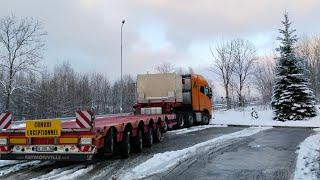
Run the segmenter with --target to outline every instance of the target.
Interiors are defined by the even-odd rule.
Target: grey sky
[[[209,47],[221,41],[232,38],[245,38],[251,40],[257,47],[260,54],[269,53],[274,47],[276,42],[277,30],[280,26],[280,20],[284,11],[287,11],[299,34],[316,34],[320,32],[320,26],[318,22],[320,18],[320,1],[314,0],[190,0],[142,0],[138,1],[130,0],[119,0],[115,1],[107,0],[23,0],[0,0],[0,16],[6,16],[12,13],[18,16],[39,18],[48,32],[44,63],[51,70],[54,65],[65,60],[69,61],[77,71],[89,72],[94,71],[102,72],[112,79],[119,78],[120,68],[120,28],[122,19],[127,19],[124,28],[124,72],[132,74],[150,72],[156,64],[166,61],[176,65],[186,67],[191,66],[201,73],[207,73],[206,68],[211,65]]]

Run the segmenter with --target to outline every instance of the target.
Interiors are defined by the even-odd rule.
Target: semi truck
[[[138,75],[137,80],[137,102],[134,106],[134,113],[123,115],[110,115],[95,117],[93,110],[76,111],[76,117],[72,120],[63,121],[59,119],[33,120],[27,120],[24,127],[10,127],[12,120],[12,116],[10,112],[5,112],[0,115],[0,159],[5,160],[46,160],[69,161],[86,161],[94,159],[96,157],[103,157],[113,155],[118,155],[123,158],[127,158],[131,152],[141,152],[144,147],[150,147],[155,143],[162,141],[163,133],[170,129],[188,127],[198,124],[208,124],[212,114],[212,92],[206,80],[202,76],[194,74],[180,75],[173,73],[166,74],[148,74]]]

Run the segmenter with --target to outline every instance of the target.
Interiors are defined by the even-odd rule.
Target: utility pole
[[[123,41],[122,43],[123,39],[123,26],[125,22],[125,20],[122,20],[121,25],[121,79],[120,90],[121,88],[120,93],[121,93],[120,96],[120,113],[122,113],[123,107],[123,59],[122,61],[123,57]]]

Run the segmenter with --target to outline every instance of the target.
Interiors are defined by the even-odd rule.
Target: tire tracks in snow
[[[195,145],[187,148],[175,151],[169,151],[162,153],[155,154],[154,156],[131,170],[127,170],[127,173],[120,176],[119,179],[160,179],[169,177],[171,173],[175,170],[183,171],[188,169],[188,167],[194,163],[198,158],[202,158],[211,154],[211,156],[229,149],[233,149],[240,146],[242,142],[243,143],[247,143],[251,140],[250,136],[251,136],[269,128],[246,128],[246,129],[232,133],[223,135],[218,137]],[[174,179],[174,175],[170,177]]]
[[[51,164],[54,162],[48,161],[22,161],[24,162],[19,162],[15,164],[6,165],[1,168],[0,173],[0,179],[10,179],[9,176],[18,172],[25,172],[32,169],[39,168],[43,166],[46,166]],[[19,177],[21,177],[20,175]]]

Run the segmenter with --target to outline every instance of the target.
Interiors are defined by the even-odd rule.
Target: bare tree
[[[223,86],[225,90],[226,99],[227,105],[227,109],[231,109],[230,88],[232,77],[234,70],[235,65],[233,57],[234,44],[230,41],[216,46],[215,51],[211,49],[210,48],[214,61],[214,66],[213,70],[221,79],[223,83]]]
[[[254,81],[253,81],[257,89],[261,95],[262,101],[263,104],[267,104],[271,102],[272,98],[273,90],[273,85],[276,74],[275,72],[276,64],[275,59],[271,56],[265,56],[257,59],[257,63],[255,63],[254,67],[255,71],[254,72]]]
[[[0,65],[4,72],[4,77],[3,81],[0,81],[3,87],[5,95],[5,109],[9,111],[10,105],[10,100],[11,96],[16,89],[23,89],[16,84],[15,79],[16,75],[21,72],[32,72],[38,68],[38,63],[42,57],[42,51],[45,45],[43,38],[46,34],[43,30],[42,25],[39,21],[29,18],[19,19],[13,15],[0,18]]]
[[[250,42],[246,40],[240,39],[236,39],[231,42],[232,43],[234,48],[233,49],[232,54],[234,61],[234,68],[235,82],[237,89],[236,91],[237,93],[239,105],[241,108],[244,104],[244,99],[243,90],[250,74],[252,74],[253,66],[254,62],[256,59],[256,50],[253,44]]]
[[[157,72],[165,74],[163,73],[170,73],[174,72],[174,67],[171,63],[167,62],[162,62],[162,63],[156,66],[155,69]]]
[[[305,37],[301,39],[298,43],[297,51],[298,55],[302,56],[302,57],[307,60],[305,61],[306,71],[305,70],[306,76],[310,79],[311,87],[315,95],[319,102],[320,96],[320,46],[320,37],[318,36],[312,36],[310,37]]]

